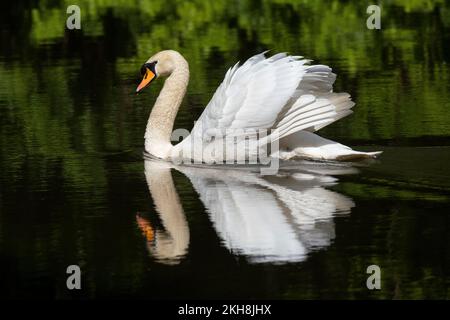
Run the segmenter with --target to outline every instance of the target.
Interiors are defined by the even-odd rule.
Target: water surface
[[[160,298],[281,298],[404,299],[449,298],[450,270],[449,234],[450,158],[450,6],[444,1],[390,1],[383,4],[381,31],[366,29],[366,4],[334,1],[283,1],[211,1],[167,1],[135,2],[77,1],[82,11],[82,30],[65,30],[67,2],[53,2],[1,4],[0,65],[0,293],[3,297],[68,298],[131,297]],[[296,53],[331,66],[338,75],[335,90],[350,92],[356,102],[354,114],[320,131],[320,135],[365,150],[384,150],[382,157],[373,163],[336,165],[299,162],[283,168],[278,176],[261,176],[249,170],[228,170],[226,175],[213,169],[174,167],[143,159],[143,134],[150,109],[163,83],[157,80],[144,94],[135,96],[141,64],[157,51],[169,48],[181,51],[190,63],[191,82],[174,127],[190,129],[230,66],[266,49]],[[77,292],[66,290],[66,266],[77,263],[82,269],[82,290]],[[375,263],[382,269],[382,290],[370,292],[366,287],[366,268]]]

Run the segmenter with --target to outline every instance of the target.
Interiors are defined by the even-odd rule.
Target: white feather
[[[249,58],[241,67],[237,64],[228,70],[223,81],[220,85],[192,130],[193,139],[186,139],[176,147],[176,151],[195,140],[205,145],[216,143],[211,149],[222,149],[223,139],[214,139],[218,133],[224,134],[225,130],[247,130],[251,129],[260,130],[275,130],[280,141],[285,148],[284,157],[302,157],[326,159],[343,159],[349,155],[362,158],[373,157],[378,153],[355,152],[350,148],[337,143],[331,153],[329,149],[317,147],[302,148],[305,135],[295,133],[307,131],[314,132],[352,113],[351,109],[354,105],[348,93],[333,93],[332,88],[336,76],[328,66],[322,65],[307,65],[311,61],[298,56],[289,56],[285,53],[280,53],[266,59],[264,52]],[[197,154],[191,157],[197,158],[201,156]],[[265,143],[268,139],[259,142]]]

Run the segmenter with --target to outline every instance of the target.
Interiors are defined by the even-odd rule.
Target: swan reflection
[[[188,177],[208,212],[211,221],[224,246],[234,254],[246,256],[249,261],[254,263],[265,262],[297,262],[305,260],[310,251],[329,246],[335,236],[333,217],[339,214],[347,214],[354,205],[350,198],[325,188],[336,184],[337,179],[331,175],[354,173],[356,169],[346,164],[334,164],[303,162],[294,167],[281,169],[277,176],[262,176],[258,173],[236,168],[224,170],[224,169],[187,166],[178,166],[155,160],[145,160],[145,174],[151,195],[163,226],[160,230],[154,230],[149,220],[138,214],[137,223],[147,241],[149,252],[159,261],[165,263],[178,263],[187,253],[189,245],[189,227],[171,175],[171,169],[175,169]]]

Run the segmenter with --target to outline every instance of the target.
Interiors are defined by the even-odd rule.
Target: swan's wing
[[[197,135],[201,135],[203,140],[209,141],[211,135],[216,134],[216,130],[231,129],[268,129],[272,127],[282,109],[293,95],[306,69],[305,64],[309,61],[298,57],[288,56],[284,53],[277,54],[267,59],[262,53],[250,58],[242,65],[237,64],[228,70],[223,81],[218,88],[194,127],[193,132]]]
[[[350,109],[355,105],[350,99],[350,95],[346,93],[322,93],[312,92],[300,96],[292,105],[288,107],[286,111],[276,124],[280,137],[285,137],[302,130],[314,132],[352,113]]]
[[[329,67],[321,65],[306,65],[310,61],[297,56],[289,56],[282,52],[267,59],[262,53],[249,58],[241,67],[237,64],[228,70],[223,81],[217,90],[194,127],[192,133],[204,141],[210,141],[212,137],[226,129],[278,129],[281,137],[306,129],[314,131],[350,113],[350,109],[353,105],[348,94],[340,94],[332,93],[332,86],[336,76],[331,71]]]
[[[336,76],[330,67],[323,65],[313,65],[307,67],[306,71],[301,80],[297,89],[289,103],[283,109],[276,122],[276,127],[279,131],[280,137],[285,137],[298,131],[305,130],[313,132],[319,130],[327,125],[340,119],[352,113],[351,109],[355,104],[347,93],[333,93],[333,86]]]

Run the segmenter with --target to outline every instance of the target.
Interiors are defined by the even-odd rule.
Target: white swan
[[[327,160],[356,160],[375,157],[382,152],[360,152],[338,143],[318,136],[314,132],[335,121],[350,114],[354,104],[347,93],[334,93],[331,88],[336,76],[327,65],[308,65],[309,61],[298,56],[289,56],[282,52],[266,59],[265,52],[254,56],[240,66],[237,64],[228,70],[223,80],[192,130],[189,136],[175,146],[171,144],[174,121],[180,105],[185,94],[189,79],[189,65],[180,53],[172,50],[164,50],[154,55],[142,66],[141,71],[144,77],[135,92],[139,92],[157,77],[167,77],[149,117],[145,134],[145,151],[152,155],[167,160],[183,159],[187,158],[203,162],[220,162],[219,156],[225,158],[236,157],[235,151],[228,152],[228,144],[224,155],[225,138],[237,132],[242,133],[264,130],[268,130],[268,138],[255,137],[259,148],[265,148],[269,141],[277,141],[280,149],[270,155],[281,159],[304,158]],[[256,152],[238,140],[234,140],[233,150],[243,150],[247,155]]]

